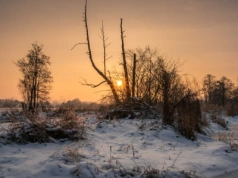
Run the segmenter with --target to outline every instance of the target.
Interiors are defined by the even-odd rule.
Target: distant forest
[[[20,107],[20,101],[13,99],[0,99],[0,108],[13,108]]]
[[[81,101],[77,98],[63,102],[59,102],[53,101],[52,103],[46,102],[40,104],[40,107],[42,110],[47,109],[57,108],[58,109],[68,109],[83,110],[100,109],[104,106],[102,104],[98,104],[94,102],[85,102]],[[14,99],[0,99],[0,108],[21,108],[21,101]]]

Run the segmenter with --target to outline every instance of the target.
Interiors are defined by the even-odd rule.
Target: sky
[[[101,25],[103,19],[106,35],[111,44],[108,48],[107,54],[113,57],[108,61],[107,68],[120,70],[122,66],[119,63],[121,59],[120,24],[120,18],[123,18],[123,25],[125,32],[125,49],[133,49],[139,47],[143,48],[148,45],[159,50],[160,54],[174,60],[179,59],[185,63],[181,68],[181,72],[196,77],[201,82],[203,77],[207,74],[212,74],[218,79],[222,76],[229,77],[236,85],[238,82],[238,11],[238,0],[88,0],[88,23],[93,55],[96,65],[102,69],[103,52],[101,39],[99,37]],[[93,69],[86,54],[87,50],[86,45],[80,45],[71,50],[74,44],[86,41],[84,25],[82,19],[82,15],[84,8],[84,0],[0,0],[0,98],[12,98],[21,100],[17,85],[21,76],[19,71],[14,62],[26,56],[29,49],[31,49],[31,44],[36,42],[44,45],[44,53],[49,56],[52,63],[51,67],[52,75],[54,79],[53,87],[50,96],[52,100],[65,101],[77,98],[83,101],[97,101],[102,97],[104,88],[91,88],[86,86],[82,86],[79,82],[84,78],[90,83],[96,84],[103,81]]]

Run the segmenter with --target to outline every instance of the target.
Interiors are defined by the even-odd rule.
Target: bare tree
[[[92,53],[90,42],[89,29],[87,19],[87,0],[85,2],[83,17],[83,20],[85,24],[86,36],[86,43],[77,43],[80,44],[86,44],[88,48],[88,52],[87,53],[88,55],[93,68],[104,80],[100,83],[96,85],[91,85],[93,84],[89,85],[93,87],[97,87],[99,86],[105,82],[110,86],[112,93],[117,104],[120,104],[121,102],[116,91],[115,86],[112,80],[108,77],[107,78],[106,71],[106,40],[104,34],[104,26],[102,26],[102,37],[103,41],[104,57],[104,72],[101,71],[95,64]],[[76,43],[75,47],[77,45]]]
[[[156,71],[155,69],[156,67],[155,61],[157,60],[157,50],[152,49],[149,47],[144,48],[146,49],[139,48],[132,50],[127,50],[127,55],[129,59],[128,71],[130,81],[132,81],[132,87],[131,85],[133,96],[134,97],[141,98],[146,102],[151,103],[149,104],[155,103],[157,99],[158,89],[159,83],[154,79]]]
[[[123,61],[124,77],[125,81],[126,95],[127,100],[128,102],[131,96],[131,92],[130,89],[129,80],[127,68],[127,64],[125,51],[124,44],[124,38],[125,38],[123,29],[122,24],[123,26],[123,19],[121,19],[120,30],[121,28],[121,37],[122,47],[121,45],[122,49],[122,55]]]
[[[132,78],[132,97],[135,97],[135,89],[136,75],[136,55],[134,52],[133,59],[133,63]]]
[[[144,49],[138,48],[134,50],[128,50],[126,54],[130,57],[131,61],[130,65],[128,66],[130,77],[134,80],[134,61],[133,57],[135,53],[138,57],[136,61],[137,68],[135,77],[136,89],[135,96],[142,99],[142,101],[147,103],[151,106],[158,104],[158,107],[162,107],[163,119],[163,124],[173,125],[175,121],[175,114],[177,111],[179,106],[186,101],[187,103],[192,98],[196,100],[197,91],[193,90],[191,85],[188,80],[182,80],[182,76],[178,72],[179,65],[179,61],[167,60],[165,57],[157,55],[157,50],[147,47]]]
[[[20,72],[22,73],[23,77],[19,82],[18,87],[21,93],[25,103],[27,103],[28,107],[28,111],[35,112],[39,105],[39,102],[44,102],[48,100],[49,98],[49,92],[52,86],[51,85],[53,81],[53,78],[49,69],[50,61],[50,57],[45,55],[43,52],[43,45],[33,44],[32,45],[33,49],[29,50],[29,51],[26,57],[17,61],[15,64],[19,67]]]
[[[84,43],[79,43],[75,45],[72,49],[76,46],[80,44],[86,44],[88,49],[87,53],[90,61],[94,70],[103,78],[103,81],[96,85],[87,83],[85,79],[84,81],[84,85],[90,86],[95,88],[96,87],[100,86],[101,84],[106,83],[108,84],[110,88],[114,98],[117,104],[118,104],[122,103],[119,97],[113,80],[110,75],[110,73],[108,70],[108,76],[107,74],[106,61],[112,57],[107,57],[106,49],[110,44],[107,43],[108,38],[105,36],[104,25],[102,22],[101,33],[100,39],[101,38],[103,42],[103,58],[104,68],[102,72],[96,65],[94,61],[93,55],[92,53],[90,40],[89,29],[87,18],[87,0],[85,2],[83,17],[83,20],[85,25],[86,37],[86,42]],[[124,75],[126,90],[126,100],[128,101],[131,96],[131,93],[129,83],[129,79],[128,75],[126,58],[124,46],[124,37],[125,39],[123,28],[123,21],[121,18],[120,30],[121,30],[122,54],[123,63]]]
[[[177,104],[173,103],[172,99],[172,95],[177,95],[179,94],[175,93],[172,92],[176,90],[179,91],[178,89],[174,89],[178,87],[177,83],[179,82],[179,77],[177,73],[177,68],[176,63],[170,63],[172,64],[166,63],[166,61],[162,58],[158,58],[157,64],[159,68],[158,69],[158,74],[156,77],[158,81],[159,81],[161,86],[160,87],[162,96],[163,110],[163,123],[170,125],[174,124],[173,123],[173,117],[172,119],[173,111],[174,109]]]
[[[215,86],[215,76],[211,75],[212,74],[208,74],[204,77],[203,84],[203,89],[205,100],[207,103],[211,103],[212,101],[212,91],[214,90]]]
[[[205,101],[209,104],[217,105],[225,107],[226,101],[232,98],[232,93],[234,86],[234,85],[231,81],[231,80],[226,77],[223,76],[220,80],[215,80],[216,77],[211,75],[212,74],[208,74],[204,79],[203,84],[203,90],[205,98]]]

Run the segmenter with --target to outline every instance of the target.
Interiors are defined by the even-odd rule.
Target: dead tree
[[[106,48],[111,44],[106,43],[108,39],[105,34],[103,21],[102,20],[101,34],[100,38],[102,39],[103,43],[103,57],[104,71],[104,73],[105,77],[107,72],[106,68],[107,70],[106,65],[106,61],[112,57],[113,56],[107,57]]]
[[[84,81],[85,82],[84,85],[90,86],[94,88],[99,86],[104,83],[106,83],[108,84],[110,88],[114,98],[117,104],[121,104],[121,101],[117,92],[115,85],[110,76],[111,75],[107,76],[106,62],[110,57],[108,59],[106,52],[106,48],[111,44],[107,44],[106,42],[108,38],[106,38],[104,31],[104,26],[102,22],[101,34],[100,38],[102,39],[103,43],[103,49],[104,59],[103,57],[104,68],[102,72],[95,64],[94,59],[92,53],[90,41],[89,30],[87,18],[87,0],[85,2],[83,17],[83,20],[85,25],[86,35],[86,42],[84,43],[79,43],[75,45],[74,46],[72,49],[77,45],[82,44],[86,44],[88,49],[88,51],[87,53],[89,57],[91,64],[94,69],[103,79],[103,81],[98,84],[94,85],[95,84],[90,84]],[[121,19],[120,27],[121,33],[121,40],[122,46],[121,44],[122,52],[122,57],[123,63],[122,61],[123,66],[125,83],[125,89],[126,101],[128,102],[131,96],[128,73],[127,66],[125,50],[124,45],[124,37],[125,39],[122,23],[123,25],[123,19]]]
[[[136,76],[136,55],[134,52],[133,65],[133,72],[132,76],[133,74],[132,79],[132,97],[135,97],[135,90]]]
[[[121,19],[120,30],[121,28],[121,37],[122,47],[121,45],[122,49],[122,55],[123,61],[124,77],[125,81],[126,97],[126,98],[128,102],[131,96],[130,88],[129,83],[129,78],[128,76],[127,65],[125,52],[124,43],[124,38],[125,38],[123,29],[122,25],[123,23],[123,19]]]
[[[96,85],[90,84],[87,85],[95,88],[106,82],[109,86],[116,102],[118,104],[122,103],[121,102],[115,88],[115,86],[111,79],[106,76],[106,47],[107,47],[106,43],[106,39],[104,35],[104,28],[102,24],[102,30],[101,28],[102,34],[103,45],[104,53],[104,72],[103,72],[95,65],[91,49],[90,38],[89,33],[89,29],[87,19],[87,0],[85,2],[83,17],[83,20],[85,25],[86,35],[86,43],[79,43],[75,45],[72,49],[77,45],[80,44],[86,44],[88,49],[88,51],[87,53],[89,57],[91,64],[94,69],[94,70],[105,80]]]

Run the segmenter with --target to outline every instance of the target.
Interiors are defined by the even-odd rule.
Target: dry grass
[[[188,171],[182,170],[181,172],[185,177],[186,178],[205,178],[207,177],[203,175],[199,175],[198,173],[195,172],[197,171]]]
[[[208,119],[204,113],[203,112],[201,119],[201,123],[200,121],[201,125],[201,126],[206,127],[210,126],[209,125],[209,123]]]
[[[142,122],[138,125],[138,129],[143,130],[150,130],[157,129],[161,129],[162,125],[161,123],[157,121],[154,121],[149,123],[147,122]]]
[[[85,157],[83,155],[79,153],[79,147],[75,146],[68,145],[60,149],[53,153],[54,154],[50,157],[53,158],[58,158],[62,159],[67,163],[79,163],[81,159],[81,158]]]
[[[40,143],[49,141],[49,137],[47,133],[47,130],[45,126],[45,122],[40,121],[38,122],[31,122],[31,121],[27,119],[27,120],[20,122],[15,122],[9,125],[7,136],[8,135],[8,140],[22,144],[25,144],[29,142],[38,142]]]
[[[148,166],[145,170],[143,174],[141,174],[146,176],[146,178],[162,178],[162,175],[159,173],[161,173],[159,169],[153,168],[152,166]]]
[[[222,127],[225,128],[227,128],[227,124],[225,120],[222,116],[221,114],[214,112],[210,115],[210,117],[212,121],[212,122],[216,123]]]
[[[235,141],[234,136],[234,132],[231,133],[231,132],[227,133],[218,133],[218,140],[221,141],[225,142],[225,143],[229,144],[230,148],[233,150],[238,150],[238,143]]]

